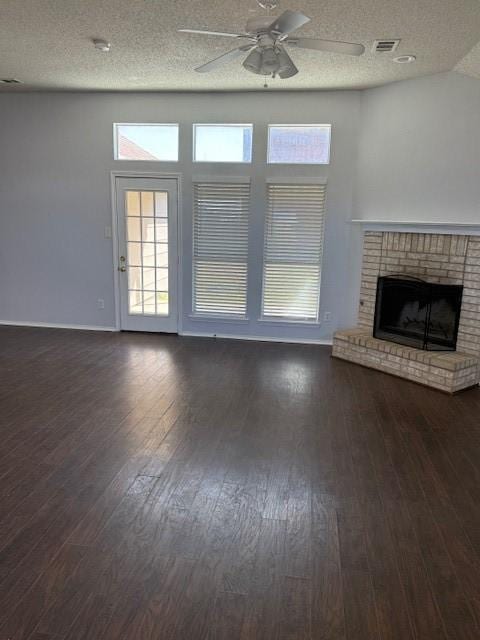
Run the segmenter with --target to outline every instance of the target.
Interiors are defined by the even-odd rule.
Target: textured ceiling
[[[471,49],[471,50],[457,65],[455,69],[460,72],[480,79],[480,42]]]
[[[26,84],[17,87],[0,85],[0,91],[35,90],[242,90],[262,89],[263,79],[244,70],[239,60],[231,62],[221,69],[207,74],[197,74],[192,69],[237,45],[232,39],[177,33],[178,28],[201,28],[224,31],[243,31],[247,18],[264,13],[253,0],[44,0],[0,0],[0,77],[17,77]],[[313,20],[296,33],[309,36],[363,43],[368,51],[360,58],[292,49],[291,55],[300,70],[299,75],[287,80],[273,80],[268,84],[275,89],[365,88],[394,81],[454,69],[480,77],[480,50],[476,46],[480,38],[480,2],[476,0],[293,0],[280,0],[278,13],[288,8],[302,11]],[[373,54],[370,49],[375,38],[402,38],[399,49],[393,54]],[[94,49],[91,38],[108,39],[112,45],[111,53],[103,54]],[[400,65],[392,62],[392,57],[406,53],[418,56],[416,64]]]

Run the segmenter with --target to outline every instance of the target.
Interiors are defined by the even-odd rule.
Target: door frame
[[[176,181],[177,189],[177,253],[178,257],[177,270],[177,323],[178,329],[177,334],[181,335],[183,331],[183,298],[182,293],[183,271],[183,253],[182,249],[183,227],[182,213],[183,209],[182,204],[182,173],[176,173],[139,171],[123,171],[111,170],[110,175],[111,205],[112,221],[112,247],[114,283],[115,331],[121,331],[120,310],[120,281],[118,269],[119,259],[118,245],[119,245],[117,218],[117,195],[116,184],[118,178],[141,178],[168,179]]]

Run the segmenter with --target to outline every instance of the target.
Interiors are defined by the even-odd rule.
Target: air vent
[[[400,43],[400,39],[383,39],[381,40],[375,40],[372,49],[373,53],[386,53],[395,51]]]
[[[16,79],[12,78],[9,78],[5,79],[0,79],[0,84],[21,84],[22,82],[23,81]]]

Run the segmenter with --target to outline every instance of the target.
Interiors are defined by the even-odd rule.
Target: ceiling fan
[[[285,46],[295,48],[310,49],[357,56],[364,54],[365,47],[360,44],[333,41],[307,37],[290,37],[293,32],[308,22],[310,18],[297,11],[286,10],[278,17],[274,18],[270,16],[250,18],[247,22],[244,33],[230,33],[191,29],[179,29],[180,32],[235,38],[245,43],[196,68],[196,72],[203,73],[213,71],[225,63],[248,54],[243,63],[245,69],[255,74],[274,77],[278,76],[283,79],[292,77],[298,73],[297,68],[287,52]],[[261,6],[271,8],[276,6],[276,2],[262,2],[257,0]]]

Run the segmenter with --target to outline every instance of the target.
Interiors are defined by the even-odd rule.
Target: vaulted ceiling
[[[249,74],[237,59],[209,74],[197,74],[192,69],[234,47],[231,39],[178,33],[180,27],[242,32],[248,18],[266,14],[253,0],[0,0],[0,78],[19,78],[23,85],[0,85],[0,91],[33,90],[126,90],[167,91],[176,90],[221,91],[262,89],[263,78]],[[296,33],[306,36],[363,43],[367,52],[360,58],[294,49],[290,53],[301,73],[289,80],[271,80],[271,89],[339,89],[372,87],[390,82],[454,69],[480,78],[480,0],[293,0],[280,0],[276,14],[288,8],[300,10],[313,19]],[[401,38],[400,46],[394,54],[374,54],[371,49],[374,39]],[[112,44],[110,53],[101,53],[92,46],[92,38],[104,38]],[[418,60],[412,64],[395,64],[391,58],[403,54],[415,54]]]

